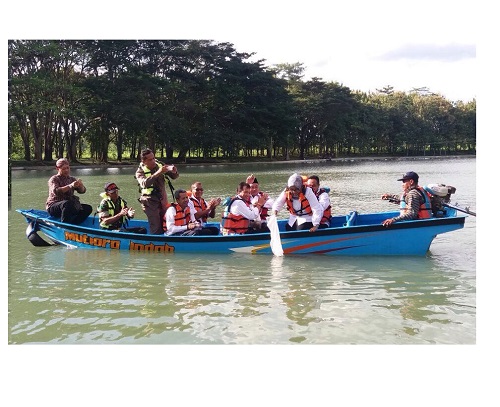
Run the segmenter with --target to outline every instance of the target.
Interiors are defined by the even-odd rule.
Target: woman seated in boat
[[[303,178],[295,172],[288,180],[287,186],[275,201],[272,208],[273,213],[277,215],[280,210],[286,205],[290,214],[288,222],[286,225],[286,231],[297,230],[308,230],[313,233],[318,229],[323,215],[323,209],[312,189],[303,184]]]
[[[404,174],[402,178],[397,180],[403,182],[402,187],[403,191],[402,195],[383,194],[381,198],[384,200],[395,200],[400,202],[400,215],[396,217],[390,218],[383,221],[382,224],[387,227],[396,222],[408,220],[430,218],[432,215],[432,209],[430,196],[423,188],[418,185],[419,177],[417,173],[411,171]]]
[[[118,193],[119,188],[114,182],[105,183],[104,192],[99,195],[103,198],[97,209],[101,229],[145,234],[148,231],[142,227],[125,227],[130,219],[135,216],[135,211],[132,207],[128,207],[127,203]]]
[[[214,231],[213,228],[204,227],[195,217],[196,210],[190,200],[186,190],[182,189],[178,189],[174,193],[175,202],[170,204],[166,212],[165,217],[164,229],[167,236],[171,236],[178,235],[182,236],[205,235],[213,235]]]
[[[246,182],[241,182],[238,186],[237,191],[237,195],[231,198],[222,215],[221,225],[222,235],[255,233],[260,232],[260,214],[265,203],[269,196],[264,193],[252,204],[250,200],[250,185]]]
[[[92,212],[92,206],[87,204],[80,203],[79,197],[74,194],[75,191],[82,195],[86,192],[86,188],[81,179],[70,176],[70,166],[69,161],[65,158],[61,158],[56,161],[56,168],[58,173],[50,178],[48,182],[49,194],[46,204],[46,209],[49,214],[54,217],[60,218],[61,222],[73,224],[81,224]]]

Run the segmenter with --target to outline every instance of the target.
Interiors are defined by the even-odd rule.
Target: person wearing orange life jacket
[[[384,200],[394,199],[400,201],[400,215],[395,217],[384,220],[382,224],[387,227],[396,222],[408,220],[430,218],[432,215],[432,210],[430,197],[428,193],[421,187],[418,184],[419,177],[417,173],[411,171],[404,174],[402,178],[397,180],[403,182],[403,191],[402,195],[384,194],[380,197]]]
[[[165,235],[169,236],[174,235],[188,236],[197,235],[206,235],[213,233],[204,229],[200,222],[195,219],[194,213],[196,212],[188,196],[187,192],[183,189],[177,189],[174,193],[175,203],[170,204],[165,215],[165,228],[166,230]]]
[[[273,205],[272,210],[275,215],[286,205],[290,214],[288,222],[286,226],[286,231],[297,230],[308,230],[314,233],[319,227],[323,213],[323,209],[311,188],[303,185],[303,178],[295,172],[288,180],[287,187],[281,193],[275,201]]]
[[[191,186],[191,190],[188,194],[190,200],[195,210],[194,214],[196,220],[200,221],[202,226],[207,230],[211,230],[214,235],[219,235],[219,228],[215,227],[206,227],[205,225],[209,217],[214,219],[215,215],[216,208],[221,202],[221,198],[213,198],[207,203],[203,197],[203,193],[204,189],[201,182],[194,182]]]
[[[258,198],[264,194],[260,189],[259,183],[257,179],[254,175],[255,174],[251,174],[246,178],[246,182],[250,185],[250,200],[252,204],[258,201]],[[257,232],[269,232],[267,225],[267,219],[269,212],[272,208],[274,201],[272,198],[268,197],[262,208],[260,216],[261,221],[260,224],[260,230]]]
[[[237,195],[231,198],[229,203],[222,214],[221,225],[222,235],[238,234],[253,233],[260,232],[259,228],[253,227],[253,223],[260,223],[260,213],[265,202],[268,198],[267,194],[261,195],[253,205],[250,201],[250,185],[245,182],[240,182],[237,189]]]
[[[327,191],[323,188],[320,188],[320,183],[318,175],[312,175],[307,178],[306,182],[306,186],[312,189],[319,202],[323,209],[323,213],[319,228],[325,228],[330,226],[331,212],[331,205],[330,198]]]

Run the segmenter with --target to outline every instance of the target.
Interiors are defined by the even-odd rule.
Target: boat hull
[[[313,254],[355,256],[375,256],[426,255],[434,238],[439,234],[446,233],[463,228],[466,216],[457,216],[456,211],[450,210],[448,217],[401,222],[385,227],[381,225],[382,220],[395,216],[398,212],[386,212],[367,214],[352,213],[354,216],[337,216],[332,219],[332,227],[314,232],[304,231],[285,232],[285,220],[278,221],[282,246],[285,255],[296,254]],[[225,236],[173,236],[127,233],[99,229],[97,218],[90,217],[81,225],[66,224],[50,217],[47,212],[33,209],[26,210],[17,209],[27,220],[31,234],[41,231],[53,244],[61,244],[71,248],[118,250],[154,253],[229,253],[272,254],[269,233]],[[132,220],[130,226],[138,226],[147,227],[147,222],[142,220]]]

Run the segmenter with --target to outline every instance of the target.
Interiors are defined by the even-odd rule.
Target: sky
[[[423,2],[418,2],[418,7],[408,8],[406,1],[392,2],[392,7],[383,7],[384,2],[374,1],[359,7],[356,2],[348,2],[332,8],[323,14],[318,10],[284,19],[276,25],[276,35],[249,35],[245,33],[232,33],[220,36],[233,42],[239,51],[256,52],[255,59],[265,59],[267,64],[302,62],[306,69],[304,79],[317,77],[327,81],[338,82],[351,89],[372,92],[390,85],[396,90],[408,92],[415,88],[428,88],[430,92],[441,94],[450,100],[470,101],[477,96],[477,63],[476,59],[477,27],[470,7],[461,8],[459,1],[453,8],[445,1]],[[304,20],[315,20],[312,24],[303,28]],[[274,24],[276,20],[269,18],[268,24]]]
[[[388,86],[400,91],[408,92],[416,88],[425,88],[452,101],[477,99],[478,69],[476,54],[481,28],[479,17],[483,9],[461,0],[423,0],[416,2],[398,0],[356,1],[299,1],[257,0],[247,3],[224,0],[211,2],[193,0],[183,5],[158,6],[155,2],[144,1],[139,4],[117,7],[115,2],[85,1],[86,7],[75,6],[63,1],[34,2],[27,8],[33,12],[25,15],[22,23],[8,17],[11,13],[3,13],[9,38],[102,38],[205,39],[233,43],[237,51],[255,53],[254,59],[263,59],[268,66],[280,63],[302,63],[305,68],[304,79],[319,78],[325,81],[337,82],[354,90],[373,92]],[[57,4],[57,7],[47,7],[47,3]],[[41,18],[40,14],[47,14],[46,20]]]

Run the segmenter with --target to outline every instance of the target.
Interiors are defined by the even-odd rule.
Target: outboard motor
[[[444,217],[446,214],[446,207],[442,204],[446,204],[450,202],[451,195],[456,192],[456,188],[452,186],[448,186],[444,184],[428,184],[422,188],[431,195],[431,200],[432,212],[435,217]]]

